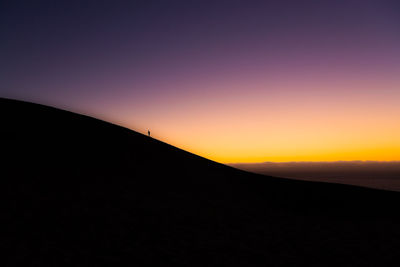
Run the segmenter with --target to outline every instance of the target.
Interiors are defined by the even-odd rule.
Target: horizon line
[[[252,162],[244,162],[226,163],[222,163],[227,165],[242,164],[262,164],[271,163],[275,164],[282,163],[357,163],[355,162],[362,163],[400,163],[400,160],[344,160],[326,161],[311,160],[309,161],[272,161]]]

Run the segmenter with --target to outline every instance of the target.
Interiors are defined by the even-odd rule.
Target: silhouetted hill
[[[40,105],[1,98],[2,181],[5,186],[6,207],[4,213],[6,234],[2,238],[3,249],[11,249],[7,266],[264,266],[379,266],[398,265],[397,253],[400,246],[399,210],[400,198],[399,193],[342,185],[297,181],[252,174],[210,161],[125,128],[85,116]]]

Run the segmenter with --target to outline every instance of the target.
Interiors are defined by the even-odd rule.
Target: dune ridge
[[[348,266],[394,266],[400,264],[397,255],[400,244],[399,214],[400,194],[393,192],[345,185],[300,181],[253,174],[213,162],[128,129],[89,117],[41,105],[7,99],[0,99],[2,152],[5,157],[2,166],[2,177],[6,190],[6,234],[2,240],[3,246],[11,249],[9,266],[119,266],[123,265],[156,266]]]

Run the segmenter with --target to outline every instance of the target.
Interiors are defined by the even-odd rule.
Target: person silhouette
[[[148,135],[150,138],[150,130],[148,130]]]

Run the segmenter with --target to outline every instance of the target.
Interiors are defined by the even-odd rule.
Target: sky
[[[400,5],[398,1],[375,0],[297,1],[205,1],[37,1],[0,1],[0,96],[45,104],[100,118],[143,133],[150,129],[153,137],[178,147],[222,163],[275,161],[400,160]]]

